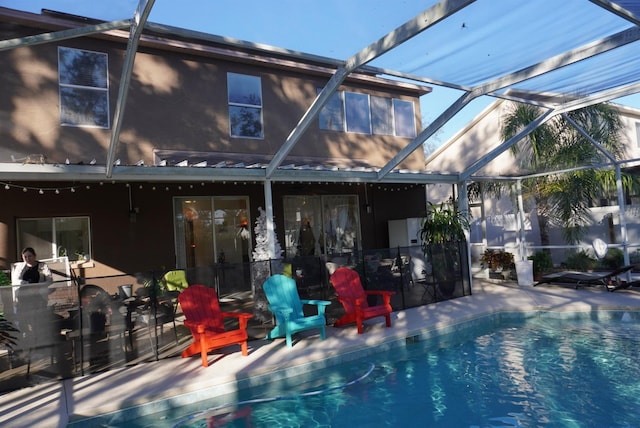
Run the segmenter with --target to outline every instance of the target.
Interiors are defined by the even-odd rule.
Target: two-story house
[[[335,60],[159,25],[145,26],[132,53],[129,23],[106,23],[46,10],[41,15],[0,8],[1,72],[0,95],[0,268],[5,269],[19,258],[21,247],[33,246],[41,259],[66,255],[83,276],[99,276],[161,268],[205,266],[215,262],[250,262],[255,237],[252,231],[261,206],[272,210],[276,234],[288,258],[300,254],[345,255],[355,250],[388,247],[387,220],[421,216],[426,203],[425,187],[411,179],[411,171],[424,170],[424,153],[415,149],[384,182],[374,180],[377,172],[421,131],[420,97],[430,92],[427,86],[379,77],[365,68],[349,74],[274,169],[268,170],[317,96],[340,65]],[[300,227],[310,226],[312,241],[301,244]]]

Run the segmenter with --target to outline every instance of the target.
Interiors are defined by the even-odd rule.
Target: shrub
[[[538,276],[543,274],[543,272],[553,267],[553,263],[551,257],[549,253],[544,251],[539,251],[528,257],[528,259],[533,261],[533,270],[534,276]]]
[[[568,256],[565,262],[565,266],[570,269],[581,271],[587,271],[592,270],[597,267],[598,263],[597,259],[585,251],[581,250],[577,252]]]
[[[624,253],[621,249],[617,248],[609,248],[605,256],[601,261],[602,267],[610,269],[616,269],[624,265]]]

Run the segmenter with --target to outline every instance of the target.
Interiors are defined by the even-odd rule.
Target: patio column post
[[[619,163],[616,163],[615,168],[616,179],[617,195],[619,210],[621,238],[623,247],[624,257],[624,265],[626,266],[630,264],[630,259],[628,251],[628,240],[626,222],[626,204],[623,187],[621,173],[621,167]],[[630,271],[627,274],[627,280],[630,280]]]
[[[468,183],[467,180],[457,183],[458,199],[458,208],[463,216],[468,220],[470,219],[470,211],[467,187]],[[469,282],[469,290],[473,290],[473,275],[471,274],[472,270],[470,234],[469,230],[465,228],[465,237],[467,258],[466,256],[467,269],[466,269]]]
[[[518,179],[516,182],[517,198],[518,214],[517,220],[518,228],[518,240],[520,256],[520,260],[522,261],[527,259],[525,244],[526,235],[525,234],[525,225],[524,210],[522,192],[522,185],[521,180]]]
[[[273,216],[273,204],[272,187],[272,183],[270,179],[266,179],[264,183],[265,208],[267,233],[268,239],[268,243],[269,259],[273,259],[276,258],[275,237],[275,230]]]

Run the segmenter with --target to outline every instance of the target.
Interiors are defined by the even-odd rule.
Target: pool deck
[[[209,354],[209,368],[200,367],[200,357],[186,358],[170,358],[155,362],[43,384],[3,394],[0,404],[0,425],[8,427],[64,427],[71,423],[75,426],[89,426],[91,417],[125,410],[135,413],[163,410],[170,398],[173,404],[192,403],[208,396],[233,392],[238,380],[243,386],[260,384],[274,378],[303,372],[330,364],[325,361],[345,360],[364,355],[385,346],[393,347],[395,342],[433,330],[451,326],[470,319],[499,312],[544,310],[574,312],[601,310],[640,310],[640,288],[610,292],[600,288],[575,288],[553,285],[543,285],[536,287],[525,287],[509,282],[474,279],[473,295],[391,314],[393,327],[386,329],[382,318],[367,321],[364,334],[358,336],[355,326],[340,328],[327,327],[327,338],[322,342],[315,330],[299,335],[292,348],[287,348],[283,339],[249,342],[249,356],[243,358],[238,347],[229,348],[226,354]],[[147,404],[154,403],[155,408]]]

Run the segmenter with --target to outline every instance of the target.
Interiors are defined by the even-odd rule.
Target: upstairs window
[[[344,131],[344,109],[343,92],[339,91],[333,94],[322,109],[319,114],[320,129],[325,130]]]
[[[373,96],[371,98],[371,116],[373,133],[379,135],[394,135],[393,120],[392,99]]]
[[[371,122],[369,106],[369,96],[365,94],[346,92],[345,95],[345,113],[347,129],[347,132],[363,133],[367,134],[371,134]]]
[[[392,98],[387,98],[358,93],[338,91],[332,95],[319,114],[319,129],[326,130],[392,136],[411,138],[416,136],[416,128],[413,102]]]
[[[414,110],[413,102],[397,99],[393,99],[395,135],[401,137],[407,137],[412,138],[416,136],[416,132]]]
[[[227,73],[228,92],[230,135],[233,137],[240,137],[260,139],[264,138],[262,111],[262,103],[261,82],[260,77],[231,73]]]
[[[110,128],[108,85],[108,54],[63,47],[58,47],[58,54],[60,111],[60,123],[64,126],[93,127]]]

